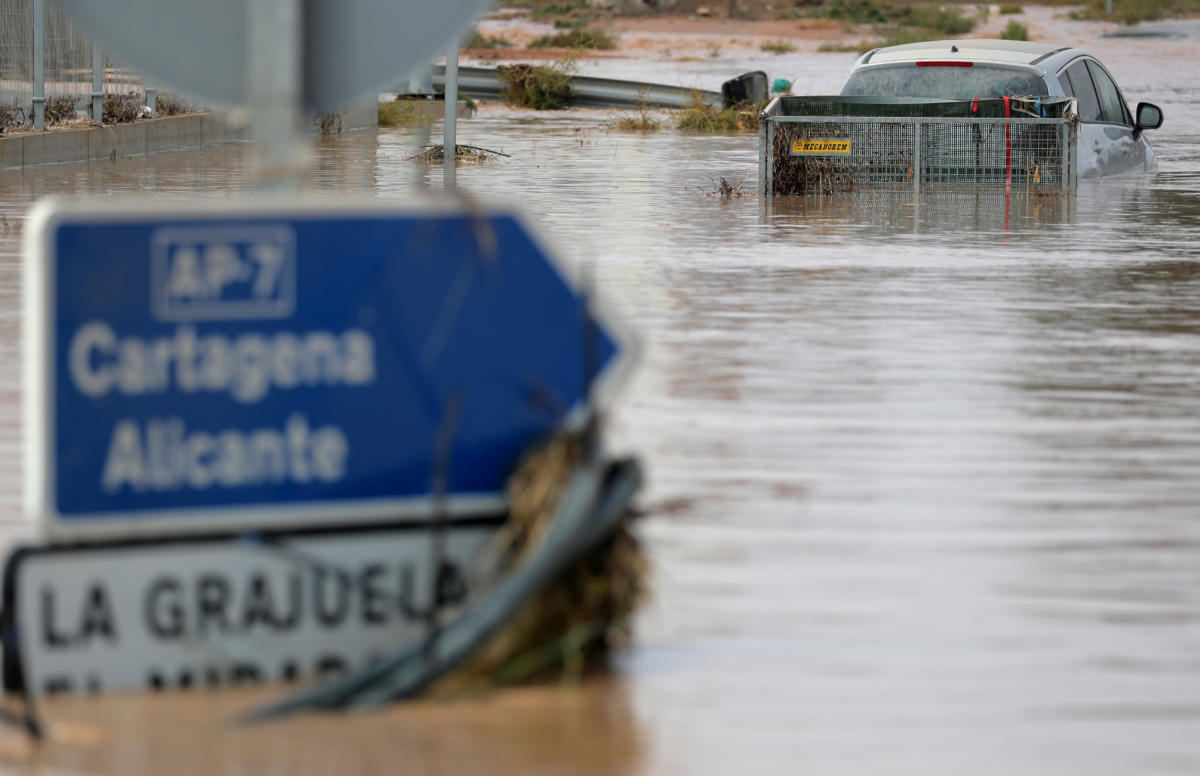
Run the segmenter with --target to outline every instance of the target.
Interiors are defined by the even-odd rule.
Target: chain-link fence
[[[44,89],[46,123],[53,124],[73,118],[91,116],[94,95],[144,93],[142,81],[138,75],[103,56],[95,60],[91,38],[61,7],[56,0],[0,0],[0,119],[9,126],[34,125],[34,104],[37,55],[41,54]],[[43,45],[38,47],[35,37],[35,4],[41,4]]]

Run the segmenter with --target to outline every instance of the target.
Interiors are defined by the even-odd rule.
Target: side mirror
[[[1139,102],[1136,110],[1135,131],[1138,134],[1147,129],[1157,129],[1162,125],[1163,119],[1163,115],[1161,110],[1158,106],[1144,102]]]

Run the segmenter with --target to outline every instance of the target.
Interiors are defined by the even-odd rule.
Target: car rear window
[[[1038,74],[1013,68],[986,65],[958,66],[904,64],[865,69],[852,74],[842,89],[841,95],[909,97],[952,99],[990,98],[1004,96],[1044,96],[1048,94],[1044,81]]]

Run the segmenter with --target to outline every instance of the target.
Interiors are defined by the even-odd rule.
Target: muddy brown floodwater
[[[534,687],[349,717],[313,717],[247,730],[226,727],[231,715],[276,692],[49,699],[41,705],[52,739],[36,751],[14,732],[0,731],[0,763],[26,773],[865,774],[1193,774],[1200,771],[1200,130],[1198,40],[1098,39],[1096,25],[1063,28],[1106,60],[1131,99],[1158,102],[1168,118],[1152,139],[1162,164],[1158,174],[1082,184],[1073,203],[1012,203],[1006,225],[1003,201],[850,199],[820,203],[715,198],[712,179],[753,182],[756,138],[610,133],[605,114],[530,115],[494,108],[460,125],[461,141],[505,151],[513,156],[457,171],[464,190],[520,203],[566,254],[592,265],[597,284],[641,332],[642,363],[610,425],[615,448],[638,451],[650,471],[640,530],[653,561],[653,596],[613,676],[574,687]],[[20,537],[20,268],[14,227],[40,194],[225,196],[246,187],[246,149],[233,147],[108,162],[0,172],[0,511],[7,539]],[[332,197],[363,190],[399,200],[440,185],[441,169],[409,163],[420,133],[390,130],[323,141],[309,188]],[[772,61],[811,76],[814,91],[834,90],[853,56],[801,53]],[[709,86],[741,62],[687,64]],[[597,72],[633,71],[630,61],[596,64]],[[663,61],[659,78],[684,73]]]

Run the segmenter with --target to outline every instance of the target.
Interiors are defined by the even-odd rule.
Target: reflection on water
[[[754,188],[755,138],[616,134],[593,112],[533,119],[497,109],[460,124],[461,141],[513,154],[490,164],[459,167],[458,184],[470,193],[522,203],[565,254],[593,264],[596,282],[643,336],[643,363],[611,425],[615,447],[638,450],[650,469],[642,530],[655,562],[654,595],[617,677],[576,688],[539,688],[451,702],[431,702],[351,719],[309,719],[231,733],[221,723],[260,695],[52,700],[44,712],[60,723],[58,741],[31,755],[14,734],[0,733],[0,760],[38,770],[150,772],[280,771],[503,773],[1194,773],[1200,769],[1200,478],[1200,136],[1191,122],[1198,69],[1180,70],[1159,86],[1132,53],[1108,58],[1133,94],[1168,106],[1168,125],[1154,140],[1163,171],[1154,176],[1082,183],[1074,200],[1005,198],[1002,192],[904,192],[821,200],[715,196],[717,178]],[[229,147],[131,160],[0,173],[0,215],[18,223],[32,198],[49,193],[227,196],[246,187],[245,149]],[[403,130],[324,141],[309,187],[321,197],[366,190],[398,200],[441,185],[441,169],[406,162],[423,138]],[[0,472],[0,501],[10,535],[19,534],[19,274],[16,237],[0,224]]]
[[[887,236],[903,232],[1018,232],[1047,229],[1073,220],[1075,198],[1061,194],[1027,189],[1012,191],[1000,185],[971,187],[946,184],[928,186],[918,194],[908,187],[823,196],[800,196],[776,197],[761,200],[764,217],[769,223],[824,224],[838,226],[875,227],[877,232]]]

